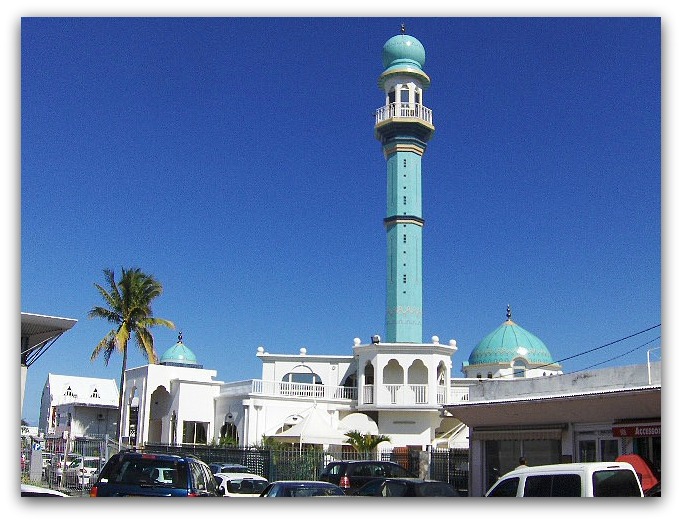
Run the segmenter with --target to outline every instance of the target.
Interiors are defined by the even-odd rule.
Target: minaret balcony
[[[420,104],[401,102],[395,102],[382,107],[376,110],[375,121],[375,126],[392,119],[415,119],[423,121],[432,126],[432,110]]]
[[[423,406],[430,407],[463,402],[467,402],[469,398],[468,387],[454,387],[438,386],[434,403],[429,396],[428,385],[412,384],[385,384],[381,385],[365,385],[361,387],[361,395],[359,403],[363,405],[370,405],[378,407],[386,406],[415,407]]]

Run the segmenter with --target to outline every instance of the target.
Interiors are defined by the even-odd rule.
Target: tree
[[[390,442],[390,436],[382,435],[363,434],[356,430],[352,430],[345,433],[344,435],[348,438],[345,443],[350,444],[362,458],[369,458],[371,453],[376,450],[377,446],[382,442]]]
[[[122,269],[120,281],[116,282],[113,270],[103,269],[108,290],[95,282],[95,285],[106,306],[95,306],[89,311],[88,318],[100,318],[116,325],[96,346],[91,356],[91,362],[103,352],[105,365],[108,365],[111,355],[116,351],[121,352],[123,360],[120,379],[119,402],[119,412],[122,412],[125,372],[127,367],[128,343],[133,335],[136,344],[150,363],[155,364],[159,361],[154,346],[154,341],[150,328],[154,326],[164,326],[174,330],[174,323],[165,319],[153,317],[151,305],[153,300],[163,292],[162,286],[153,276],[145,274],[138,268]],[[120,437],[122,428],[120,421],[116,435]]]

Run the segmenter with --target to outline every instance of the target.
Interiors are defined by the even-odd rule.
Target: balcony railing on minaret
[[[432,110],[420,104],[401,102],[396,102],[382,107],[376,110],[375,120],[375,124],[394,118],[414,118],[422,120],[432,125]]]

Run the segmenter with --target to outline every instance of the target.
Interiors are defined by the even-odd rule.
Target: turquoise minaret
[[[401,33],[389,39],[383,47],[383,71],[378,80],[379,88],[385,92],[385,105],[376,111],[375,137],[381,142],[387,165],[387,200],[385,226],[387,235],[386,342],[401,343],[422,343],[422,230],[423,226],[421,192],[421,158],[435,129],[432,123],[432,111],[424,105],[423,94],[430,84],[430,79],[423,70],[425,59],[424,47],[417,39],[406,34],[402,25]]]

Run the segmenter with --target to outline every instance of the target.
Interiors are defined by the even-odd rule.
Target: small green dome
[[[544,342],[511,320],[511,313],[508,307],[507,320],[478,343],[470,355],[468,365],[497,364],[509,364],[515,359],[522,358],[532,365],[542,365],[555,363]]]
[[[404,34],[399,34],[391,38],[384,44],[383,51],[383,67],[387,69],[398,66],[416,67],[422,69],[425,63],[425,49],[419,40],[411,36]]]
[[[178,337],[178,342],[171,347],[164,353],[160,359],[160,365],[180,366],[199,367],[196,356],[182,341],[182,332]]]

